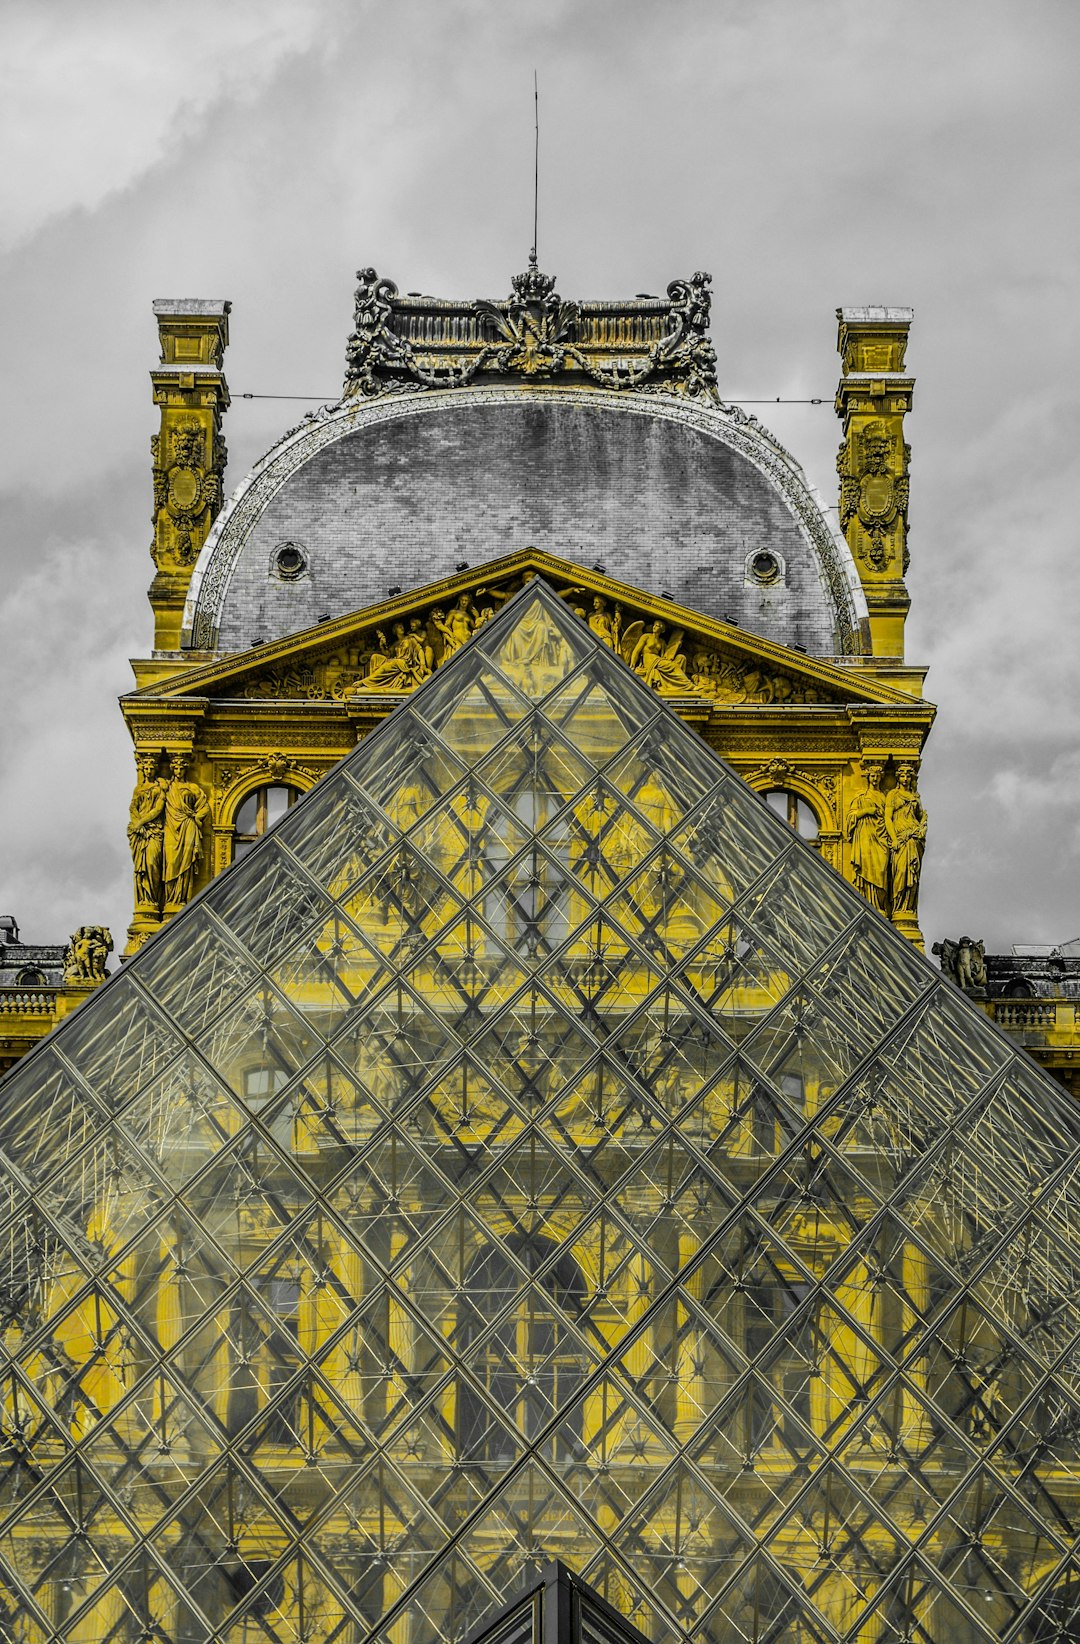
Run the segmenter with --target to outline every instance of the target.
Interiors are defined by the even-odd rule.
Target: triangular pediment
[[[13,1071],[0,1093],[3,1491],[0,1600],[4,1636],[46,1640],[444,1641],[462,1636],[552,1557],[563,1559],[650,1639],[835,1644],[874,1637],[972,1644],[1076,1637],[1075,1543],[1080,1472],[1080,1120],[1069,1099],[822,861],[537,577]]]
[[[911,693],[794,650],[613,579],[600,570],[587,570],[537,549],[526,549],[265,645],[200,664],[143,687],[138,696],[199,696],[280,700],[335,701],[405,695],[440,666],[531,578],[542,577],[591,630],[645,677],[660,695],[721,706],[837,703],[912,704]]]

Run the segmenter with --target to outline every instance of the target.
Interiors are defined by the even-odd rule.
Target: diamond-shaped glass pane
[[[455,1639],[547,1559],[565,1559],[651,1638],[709,1644],[1040,1644],[1077,1637],[1080,1506],[1080,1122],[1069,1102],[762,804],[563,602],[535,581],[10,1076],[0,1103],[0,1635],[34,1643],[426,1644]]]

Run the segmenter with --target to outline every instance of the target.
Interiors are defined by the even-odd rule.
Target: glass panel
[[[1026,1644],[1073,1637],[1080,1599],[1072,1567],[1080,1499],[1080,1266],[1076,1257],[1080,1124],[1074,1107],[772,813],[541,582],[534,582],[10,1076],[0,1103],[0,1630],[6,1639],[84,1643],[432,1644],[457,1637],[545,1560],[564,1558],[652,1638],[752,1644]]]

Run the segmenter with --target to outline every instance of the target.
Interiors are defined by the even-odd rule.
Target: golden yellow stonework
[[[905,352],[913,311],[907,308],[867,307],[838,309],[838,347],[842,360],[842,375],[836,397],[836,410],[843,423],[843,437],[837,460],[840,489],[840,520],[860,576],[869,608],[872,648],[875,656],[904,658],[904,625],[910,602],[903,579],[908,565],[907,531],[910,449],[904,438],[904,418],[912,405],[914,381],[905,371]]]
[[[133,808],[176,788],[169,769],[178,754],[188,757],[187,802],[203,819],[203,848],[191,868],[191,889],[198,889],[229,863],[250,834],[237,822],[254,797],[276,788],[296,795],[307,790],[403,699],[472,637],[527,577],[543,577],[585,625],[674,707],[744,778],[813,841],[826,861],[857,883],[847,828],[848,814],[874,768],[892,791],[901,765],[916,766],[935,712],[921,695],[922,672],[867,657],[838,665],[802,654],[533,548],[263,646],[192,666],[175,657],[135,663],[138,688],[120,701],[141,762]],[[181,904],[176,899],[137,909],[126,951],[131,952]],[[909,888],[895,923],[921,946]],[[167,803],[162,815],[167,853],[169,828]],[[890,863],[898,844],[890,837],[885,847]],[[907,850],[909,880],[915,852]],[[883,912],[892,907],[886,885]]]

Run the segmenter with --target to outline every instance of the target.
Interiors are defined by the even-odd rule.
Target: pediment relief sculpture
[[[449,600],[426,604],[389,622],[370,625],[337,646],[309,656],[291,658],[252,677],[242,689],[248,699],[348,702],[362,697],[407,694],[450,659],[533,573],[527,573],[460,593]],[[670,624],[625,602],[573,584],[555,589],[584,624],[661,696],[698,699],[717,705],[766,705],[812,703],[835,700],[829,690],[811,679],[777,669],[764,659],[739,657],[718,644],[712,637]]]

